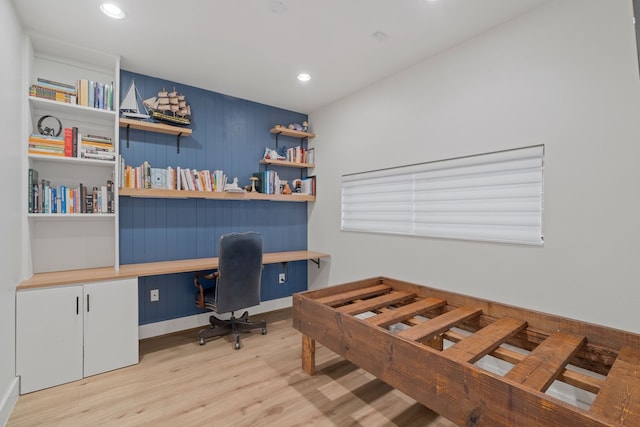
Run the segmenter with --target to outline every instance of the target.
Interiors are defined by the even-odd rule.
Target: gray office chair
[[[219,263],[218,270],[209,274],[197,273],[194,278],[194,283],[197,288],[195,297],[197,306],[220,314],[225,313],[231,313],[231,318],[227,320],[220,319],[213,315],[210,318],[210,327],[199,332],[200,345],[204,345],[207,338],[234,333],[235,341],[235,350],[240,349],[240,331],[248,331],[260,328],[263,335],[267,333],[266,320],[250,322],[247,311],[241,316],[236,318],[233,312],[260,304],[260,289],[262,269],[263,246],[261,234],[254,232],[224,234],[219,241]],[[215,285],[207,287],[201,283],[201,279],[215,280]]]

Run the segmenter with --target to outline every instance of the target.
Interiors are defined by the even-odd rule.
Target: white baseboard
[[[206,312],[200,314],[173,319],[139,326],[139,339],[144,339],[167,334],[184,330],[196,328],[208,325],[211,312]],[[292,296],[279,299],[266,301],[257,306],[251,307],[247,309],[250,315],[268,312],[291,307],[292,305]],[[224,318],[223,315],[218,317]]]
[[[15,377],[10,383],[9,386],[2,396],[0,400],[0,426],[4,427],[7,423],[11,413],[17,401],[19,394],[19,377]]]

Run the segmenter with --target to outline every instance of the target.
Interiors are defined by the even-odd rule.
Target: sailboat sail
[[[120,108],[120,112],[123,117],[135,118],[140,119],[145,119],[150,117],[150,115],[146,113],[146,106],[145,109],[145,113],[141,113],[138,104],[138,100],[141,99],[140,95],[136,88],[134,80],[132,79],[131,83],[127,92],[127,93],[121,103]]]

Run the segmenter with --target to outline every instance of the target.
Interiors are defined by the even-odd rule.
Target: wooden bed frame
[[[460,426],[512,427],[549,426],[640,426],[640,335],[409,283],[381,277],[295,294],[293,298],[293,326],[302,333],[302,369],[311,375],[315,373],[315,345],[316,341]],[[579,407],[545,393],[554,381],[563,382],[595,396],[592,404]],[[514,365],[503,376],[481,368],[475,363],[486,356],[500,359]]]

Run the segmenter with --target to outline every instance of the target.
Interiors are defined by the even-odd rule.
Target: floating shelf
[[[299,131],[294,130],[283,127],[275,127],[270,130],[272,134],[288,136],[298,138],[307,139],[311,139],[315,137],[314,133]]]
[[[315,201],[315,196],[309,195],[299,195],[265,194],[254,192],[220,192],[198,191],[174,190],[152,189],[141,189],[119,188],[119,196],[145,198],[171,198],[188,199],[192,198],[207,199],[236,200],[260,200],[290,202],[302,202]]]
[[[177,152],[179,153],[180,136],[188,136],[192,134],[192,129],[184,127],[170,125],[162,123],[150,122],[123,118],[119,118],[119,126],[127,129],[127,149],[129,146],[129,137],[128,132],[130,128],[151,132],[173,135],[177,135]]]
[[[280,160],[262,159],[264,160],[260,160],[260,164],[269,165],[279,166],[284,167],[298,168],[302,169],[307,168],[314,168],[315,166],[314,164],[293,162]]]

